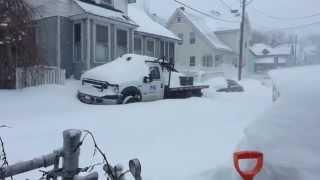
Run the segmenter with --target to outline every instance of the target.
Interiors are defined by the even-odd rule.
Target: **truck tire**
[[[142,98],[140,91],[137,88],[133,87],[128,87],[123,90],[121,94],[122,94],[122,101],[121,99],[120,104],[128,104],[132,103],[141,102]]]

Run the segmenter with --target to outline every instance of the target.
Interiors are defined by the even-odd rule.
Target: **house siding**
[[[210,55],[214,56],[221,53],[217,50],[212,48],[211,47],[203,38],[191,24],[187,22],[183,17],[181,23],[172,23],[169,27],[170,30],[173,31],[177,36],[179,33],[183,33],[183,44],[181,45],[177,45],[175,46],[176,58],[176,62],[177,68],[178,68],[183,71],[185,70],[200,69],[208,70],[208,68],[206,68],[202,67],[202,57],[205,55]],[[195,56],[196,60],[196,66],[192,67],[189,66],[189,60],[191,56]],[[190,44],[189,40],[190,38],[190,32],[195,32],[195,36],[196,40],[195,44]]]
[[[128,0],[113,0],[114,2],[114,4],[115,8],[116,8],[122,11],[127,15],[128,15]]]
[[[201,70],[209,73],[214,72],[220,72],[226,74],[224,75],[230,74],[232,75],[236,69],[234,64],[238,62],[239,47],[239,43],[240,35],[239,30],[230,30],[224,31],[214,32],[218,39],[231,48],[232,52],[218,49],[211,44],[206,38],[204,34],[196,27],[190,21],[184,14],[180,12],[182,10],[178,9],[176,11],[170,19],[168,26],[170,30],[174,32],[177,36],[181,33],[183,33],[183,45],[176,45],[176,57],[178,68],[182,71],[193,71],[195,72]],[[216,55],[222,55],[223,59],[223,63],[229,64],[230,70],[227,70],[221,67],[223,66],[203,67],[202,64],[202,57],[206,55],[212,55],[214,62]],[[249,43],[251,33],[249,25],[245,30],[245,42]],[[195,44],[190,44],[190,31],[195,33],[196,40]],[[190,68],[189,62],[191,56],[194,56],[196,60],[196,66]],[[248,49],[244,49],[244,64],[246,64],[248,59]],[[177,17],[180,17],[180,22],[177,22]]]

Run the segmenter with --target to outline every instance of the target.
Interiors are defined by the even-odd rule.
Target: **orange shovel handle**
[[[240,151],[242,152],[238,152],[234,153],[234,164],[237,171],[243,178],[245,180],[253,180],[253,179],[261,170],[263,166],[263,153],[255,151]],[[240,168],[240,160],[253,160],[256,159],[257,161],[256,165],[255,166],[252,170],[244,171],[243,172]]]

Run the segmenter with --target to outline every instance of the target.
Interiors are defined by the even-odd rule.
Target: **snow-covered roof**
[[[212,30],[213,24],[208,23],[208,18],[206,18],[202,15],[194,13],[190,11],[185,10],[181,10],[179,7],[179,12],[183,14],[200,32],[201,33],[204,35],[215,48],[223,50],[232,51],[232,49],[224,43],[218,38],[214,32],[214,30],[213,28]]]
[[[239,30],[240,28],[240,23],[241,21],[240,16],[234,16],[234,15],[230,13],[230,9],[225,9],[223,5],[219,6],[220,5],[217,5],[212,8],[215,9],[207,13],[209,15],[208,16],[186,9],[185,9],[181,12],[185,12],[190,15],[199,17],[195,20],[200,21],[201,21],[208,27],[209,31],[213,32],[217,32],[233,30]]]
[[[275,58],[273,57],[268,57],[264,58],[260,58],[254,63],[261,64],[274,64],[275,62]],[[284,58],[278,58],[278,63],[283,64],[287,63],[287,60]]]
[[[291,53],[291,45],[287,44],[280,45],[275,47],[271,47],[271,46],[264,44],[260,43],[258,44],[254,44],[250,49],[255,55],[260,56],[267,56],[265,55],[272,56],[287,55],[288,57]]]
[[[141,83],[143,78],[143,77],[148,75],[149,73],[149,68],[146,63],[145,61],[147,60],[151,61],[157,59],[147,56],[145,56],[133,54],[127,54],[120,57],[111,62],[94,68],[86,72],[82,75],[82,78],[93,79],[95,80],[106,81],[112,84],[119,84],[123,83],[136,81],[141,79]]]
[[[73,0],[87,13],[88,13],[99,16],[109,18],[116,19],[123,22],[134,25],[136,25],[136,23],[125,15],[124,13],[111,10],[101,7],[97,6],[93,4],[86,3],[78,0]]]
[[[272,54],[283,55],[289,55],[291,54],[292,44],[281,44],[283,45],[279,45],[273,48],[272,53]]]
[[[270,52],[272,51],[272,47],[268,45],[260,43],[258,44],[254,44],[254,45],[250,47],[250,50],[256,55],[260,56],[265,55],[264,52],[266,50]]]
[[[74,3],[70,3],[73,1],[71,0],[25,0],[25,2],[29,5],[33,12],[33,18],[36,20],[43,18],[55,16],[62,16],[67,17],[83,13],[83,10],[78,6]]]
[[[138,7],[134,4],[130,4],[128,7],[128,11],[129,17],[135,21],[139,26],[137,29],[137,31],[143,32],[145,33],[152,34],[169,38],[177,40],[180,40],[177,36],[165,27],[156,22],[142,9]]]

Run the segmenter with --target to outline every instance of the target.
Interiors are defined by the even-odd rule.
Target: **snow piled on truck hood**
[[[148,75],[149,73],[149,68],[145,62],[146,60],[151,61],[157,59],[151,57],[139,55],[132,54],[128,54],[122,56],[111,62],[94,68],[86,72],[82,75],[82,78],[98,80],[102,81],[106,81],[112,84],[119,84],[136,81],[141,80],[142,82],[143,77]],[[131,57],[131,60],[128,60],[129,57]]]
[[[320,66],[303,67],[278,70],[271,72],[270,75],[281,93],[280,97],[270,109],[263,114],[260,118],[249,125],[245,131],[245,136],[237,148],[239,150],[257,150],[263,152],[265,156],[265,165],[263,171],[257,176],[256,180],[312,180],[320,178],[320,145],[317,141],[320,137],[320,123],[319,119],[320,115],[319,107],[320,103],[320,79],[319,75],[320,70]],[[234,170],[232,162],[230,157],[230,161],[225,167],[203,173],[202,176],[205,179],[218,179],[233,180],[240,179]]]

